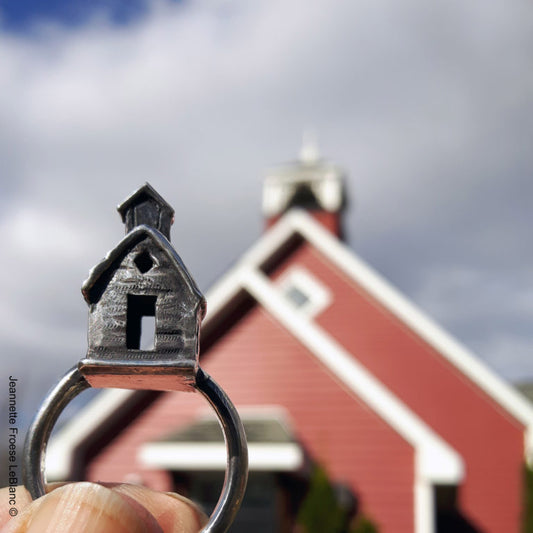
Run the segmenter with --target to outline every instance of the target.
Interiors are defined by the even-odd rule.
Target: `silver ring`
[[[70,370],[50,393],[37,413],[26,437],[23,471],[24,484],[34,499],[45,495],[45,456],[47,443],[59,415],[72,398],[89,387],[139,389],[200,391],[214,409],[222,426],[227,449],[227,469],[220,498],[206,526],[202,529],[202,533],[223,533],[228,530],[242,502],[247,481],[248,455],[244,428],[236,410],[226,394],[198,365],[200,325],[206,310],[206,301],[180,258],[170,243],[170,231],[174,210],[147,182],[117,208],[126,226],[126,235],[90,273],[81,290],[90,307],[87,356]],[[141,344],[142,318],[154,317],[155,328],[152,348]]]
[[[195,388],[201,392],[214,409],[223,429],[227,453],[227,468],[223,488],[218,502],[207,524],[200,532],[204,533],[223,533],[228,530],[240,507],[246,487],[248,471],[248,456],[245,432],[242,423],[234,406],[226,394],[209,375],[199,367],[196,374]],[[37,413],[29,429],[26,437],[23,461],[23,474],[24,484],[34,500],[45,494],[45,456],[48,439],[59,416],[68,403],[77,395],[91,386],[76,366],[70,370],[50,392]]]

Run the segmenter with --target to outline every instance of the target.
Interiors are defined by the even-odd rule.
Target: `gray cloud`
[[[36,356],[51,369],[65,370],[78,360],[83,349],[86,309],[78,290],[89,269],[122,235],[122,226],[113,206],[147,179],[177,208],[172,241],[205,290],[261,233],[260,197],[262,173],[267,167],[295,157],[303,128],[310,125],[319,130],[323,152],[347,169],[353,206],[347,217],[348,242],[368,261],[507,379],[533,377],[529,354],[533,336],[528,330],[533,314],[530,298],[532,253],[530,239],[533,155],[528,146],[533,133],[533,19],[530,5],[523,1],[470,2],[372,1],[350,2],[235,2],[156,3],[143,21],[118,29],[100,18],[81,28],[41,27],[32,37],[0,35],[0,161],[0,226],[5,244],[0,265],[0,339],[21,357],[5,356],[7,373],[35,368]]]

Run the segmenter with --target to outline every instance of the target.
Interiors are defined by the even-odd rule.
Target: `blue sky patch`
[[[92,17],[101,13],[113,23],[119,25],[124,25],[134,21],[147,12],[149,0],[14,0],[0,0],[0,18],[2,29],[9,31],[20,32],[28,31],[36,24],[50,22],[67,26],[78,26],[83,24]]]

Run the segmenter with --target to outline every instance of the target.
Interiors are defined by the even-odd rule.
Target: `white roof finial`
[[[304,129],[302,146],[300,152],[300,160],[302,163],[309,164],[316,163],[320,158],[318,146],[317,133],[316,129],[309,128],[305,130]]]

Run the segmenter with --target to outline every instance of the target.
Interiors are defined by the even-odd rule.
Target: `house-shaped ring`
[[[87,356],[79,364],[80,370],[92,387],[110,387],[159,390],[192,390],[198,366],[199,342],[199,328],[206,309],[205,299],[180,258],[170,243],[170,231],[174,210],[147,182],[119,206],[118,210],[126,226],[126,236],[90,273],[82,288],[82,293],[89,306],[88,349]],[[145,331],[148,326],[152,331]]]

